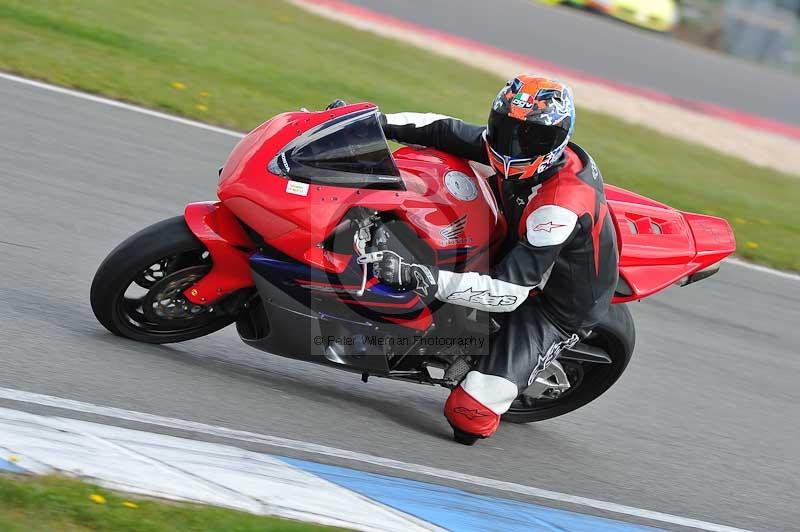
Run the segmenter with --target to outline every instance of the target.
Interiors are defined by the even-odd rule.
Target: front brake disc
[[[210,315],[213,311],[213,307],[194,304],[183,296],[184,290],[191,286],[208,273],[210,266],[200,265],[187,268],[174,272],[159,280],[152,285],[142,301],[142,310],[148,320],[157,323],[169,322],[173,326],[178,325],[182,322],[196,322],[198,317]]]

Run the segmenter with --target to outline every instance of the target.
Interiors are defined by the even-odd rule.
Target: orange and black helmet
[[[515,179],[529,179],[534,178],[558,162],[572,135],[575,119],[575,109],[571,90],[564,84],[543,78],[528,76],[519,76],[511,81],[498,93],[489,116],[486,141],[489,158],[496,171],[506,178]]]

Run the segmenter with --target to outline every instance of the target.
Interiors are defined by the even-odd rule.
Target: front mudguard
[[[190,301],[199,305],[208,305],[240,289],[255,286],[249,265],[249,258],[256,250],[256,245],[230,210],[220,202],[200,202],[188,204],[185,208],[184,217],[187,225],[191,231],[204,245],[209,251],[212,262],[212,269],[196,283],[185,290],[183,295]]]

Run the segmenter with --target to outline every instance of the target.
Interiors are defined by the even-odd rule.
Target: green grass
[[[341,530],[328,527],[255,515],[213,507],[163,502],[155,500],[132,499],[80,481],[63,477],[32,477],[0,475],[0,530],[7,532],[89,532],[166,532],[170,531],[247,532],[319,532]],[[99,504],[89,499],[94,495],[102,496],[105,503]],[[135,507],[126,507],[123,503],[133,503]]]
[[[163,0],[114,2],[97,0],[0,0],[0,69],[94,92],[233,128],[248,129],[278,112],[304,107],[320,108],[336,97],[352,101],[370,100],[379,104],[384,111],[436,111],[475,121],[485,121],[491,101],[503,80],[455,62],[428,54],[402,43],[359,32],[310,15],[279,0],[241,0],[235,3],[200,0],[185,2]],[[628,125],[612,117],[579,109],[576,140],[585,146],[597,160],[607,181],[636,191],[685,210],[721,215],[730,220],[736,231],[740,256],[779,268],[800,270],[800,180],[667,137],[644,128]]]

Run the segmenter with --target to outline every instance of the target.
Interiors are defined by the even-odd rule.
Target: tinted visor
[[[507,156],[514,159],[531,159],[548,154],[561,145],[566,139],[569,132],[570,122],[569,117],[557,125],[551,126],[523,121],[492,110],[488,123],[487,140],[491,148],[500,155]]]

